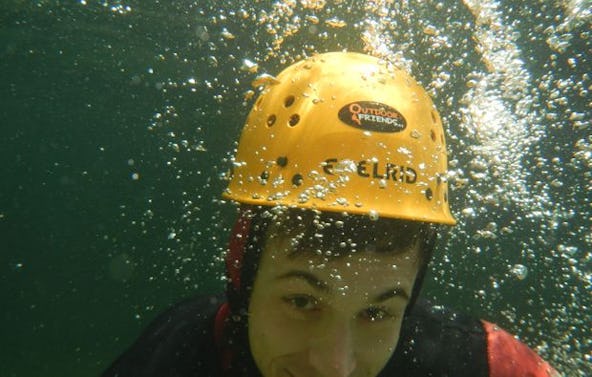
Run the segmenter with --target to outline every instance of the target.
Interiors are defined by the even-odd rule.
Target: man
[[[446,175],[447,159],[443,128],[439,116],[426,92],[406,73],[375,57],[346,52],[321,54],[292,65],[268,83],[252,109],[242,133],[226,197],[240,203],[240,213],[231,235],[227,259],[228,283],[226,298],[199,298],[180,303],[155,320],[131,348],[108,369],[103,376],[249,376],[280,377],[383,376],[554,376],[558,373],[523,344],[493,324],[416,301],[433,250],[438,227],[456,224],[449,210]]]

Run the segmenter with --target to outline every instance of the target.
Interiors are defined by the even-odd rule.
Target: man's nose
[[[346,324],[334,325],[324,329],[324,333],[315,338],[312,342],[309,356],[311,365],[316,369],[320,376],[327,377],[346,377],[351,376],[356,367],[356,356],[354,350],[354,340],[352,336],[352,329]]]

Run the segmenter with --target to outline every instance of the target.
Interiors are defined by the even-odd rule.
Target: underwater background
[[[567,376],[592,376],[592,94],[592,5],[589,0],[529,1],[326,1],[316,0],[252,1],[161,1],[119,0],[42,1],[3,0],[0,4],[0,328],[0,377],[53,376],[95,376],[131,343],[147,323],[168,305],[193,294],[220,292],[224,286],[221,258],[236,208],[220,198],[243,122],[258,90],[250,84],[260,74],[277,74],[284,66],[314,53],[347,49],[381,56],[408,70],[432,95],[447,129],[450,166],[451,204],[459,224],[442,235],[424,294],[438,304],[449,305],[501,325],[531,346]]]

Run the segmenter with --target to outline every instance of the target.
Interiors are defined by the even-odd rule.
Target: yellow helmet
[[[225,197],[245,204],[294,207],[436,223],[452,225],[456,223],[449,210],[446,175],[447,158],[444,134],[440,117],[427,93],[406,73],[377,58],[358,53],[335,52],[320,54],[289,66],[273,80],[269,80],[250,113],[241,135],[230,181]]]

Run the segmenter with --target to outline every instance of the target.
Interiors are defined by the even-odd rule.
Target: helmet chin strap
[[[413,308],[420,294],[423,284],[425,276],[435,248],[437,236],[437,226],[431,226],[430,232],[427,236],[422,242],[423,254],[423,259],[419,268],[413,288],[412,293],[405,312],[405,317],[409,314]]]
[[[241,272],[245,251],[249,237],[251,225],[251,210],[250,206],[242,205],[239,210],[239,214],[231,232],[228,250],[225,261],[229,287],[235,290],[239,290],[241,285]]]
[[[262,216],[261,209],[251,205],[241,205],[237,219],[231,233],[229,244],[229,249],[226,258],[227,277],[228,281],[227,288],[227,296],[231,313],[238,322],[245,320],[248,312],[248,307],[252,286],[255,279],[260,258],[264,245],[264,241],[267,230],[268,222]]]

